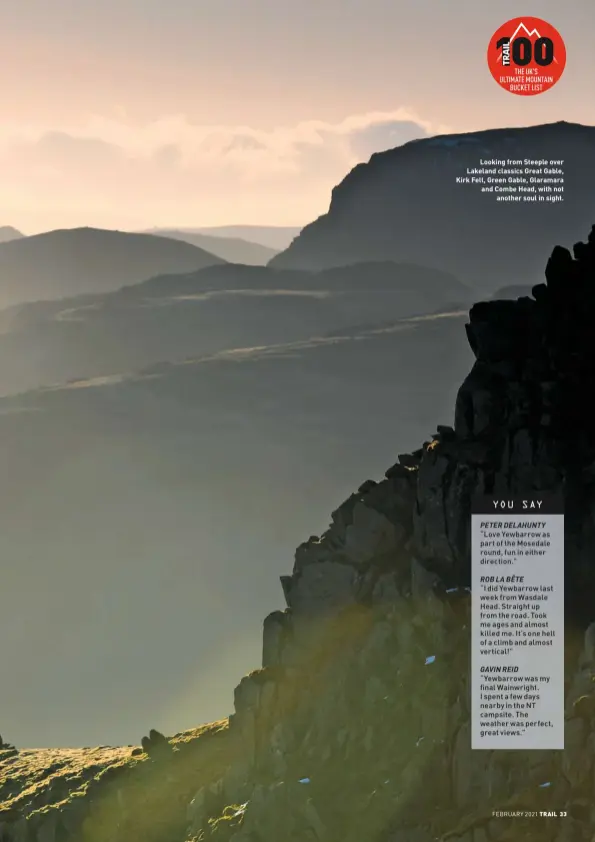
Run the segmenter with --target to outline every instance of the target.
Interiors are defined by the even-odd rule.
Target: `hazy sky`
[[[30,233],[51,228],[90,225],[117,228],[238,223],[301,225],[327,210],[331,189],[360,159],[426,132],[459,131],[561,120],[595,123],[595,53],[592,48],[595,14],[594,0],[531,0],[493,3],[461,0],[251,0],[0,0],[0,103],[0,221]],[[558,28],[565,39],[568,56],[565,74],[553,90],[533,98],[503,92],[489,74],[484,54],[495,28],[519,14],[541,16]]]

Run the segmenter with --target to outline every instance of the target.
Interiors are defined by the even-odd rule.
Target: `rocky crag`
[[[441,426],[418,451],[400,456],[381,481],[368,480],[334,512],[329,530],[298,547],[292,576],[281,577],[287,608],[270,614],[264,622],[262,668],[243,678],[235,691],[235,711],[228,720],[167,740],[153,731],[137,749],[96,749],[77,759],[62,753],[6,751],[0,779],[0,838],[5,842],[55,842],[59,840],[273,842],[486,842],[528,840],[544,842],[593,842],[595,838],[595,624],[595,566],[591,560],[595,537],[595,439],[587,400],[595,378],[595,346],[591,323],[595,300],[595,226],[586,244],[554,249],[545,271],[546,282],[533,288],[531,297],[480,303],[471,308],[467,335],[476,360],[457,397],[453,427]],[[471,751],[469,698],[470,592],[469,530],[471,497],[476,493],[512,494],[553,489],[564,495],[566,516],[566,731],[564,751]],[[564,811],[565,817],[525,815],[539,811]]]

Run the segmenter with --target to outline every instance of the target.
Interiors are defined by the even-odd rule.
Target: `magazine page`
[[[575,842],[595,840],[595,437],[590,404],[595,378],[595,67],[593,3],[422,1],[153,0],[4,0],[1,11],[0,228],[0,842]]]

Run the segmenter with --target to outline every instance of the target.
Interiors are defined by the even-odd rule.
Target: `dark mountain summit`
[[[91,292],[104,292],[146,279],[157,274],[175,272],[189,272],[226,261],[194,246],[164,237],[90,228],[78,228],[53,231],[0,243],[0,306],[5,307],[17,302],[52,299]]]
[[[566,241],[591,222],[595,207],[595,127],[560,122],[523,128],[500,129],[414,140],[392,150],[374,154],[368,163],[356,166],[333,191],[329,212],[305,227],[288,249],[272,259],[270,266],[291,268],[316,269],[372,259],[419,263],[449,271],[471,286],[490,292],[503,286],[537,283],[541,270],[539,257],[557,237]],[[456,183],[456,177],[466,177],[467,169],[478,168],[482,160],[487,162],[563,160],[563,201],[495,201],[495,193],[482,193],[479,184]]]

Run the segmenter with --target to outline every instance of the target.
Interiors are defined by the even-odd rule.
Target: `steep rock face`
[[[416,453],[404,455],[379,484],[369,480],[334,513],[330,530],[298,547],[292,576],[282,578],[288,609],[270,615],[264,623],[263,670],[244,679],[236,691],[236,710],[230,729],[241,734],[247,768],[241,780],[223,778],[218,789],[222,813],[216,819],[217,800],[195,812],[189,833],[200,840],[215,837],[236,842],[315,839],[327,842],[426,842],[447,838],[463,842],[504,839],[591,840],[593,825],[595,673],[592,542],[594,500],[589,469],[595,441],[583,401],[595,374],[589,313],[595,264],[595,227],[587,244],[576,244],[573,255],[557,246],[546,267],[546,284],[535,286],[533,298],[475,304],[466,331],[477,360],[457,395],[454,428],[443,427]],[[470,751],[469,673],[470,561],[469,544],[471,496],[476,493],[514,494],[534,490],[560,490],[566,499],[567,714],[565,751]],[[495,812],[564,810],[569,817],[511,818]],[[237,805],[223,813],[223,802]]]
[[[490,291],[509,284],[535,284],[542,270],[540,258],[557,238],[566,242],[591,222],[595,184],[595,127],[561,123],[425,138],[372,156],[368,163],[356,166],[333,191],[329,212],[305,227],[287,250],[273,258],[269,265],[281,268],[316,269],[373,259],[411,262],[451,271],[465,283]],[[477,168],[481,161],[564,160],[563,202],[496,202],[494,193],[482,193],[479,184],[456,184],[456,177],[465,177],[467,169]]]
[[[129,770],[105,800],[83,798],[87,819],[72,832],[68,817],[68,781],[49,812],[33,786],[11,796],[6,806],[13,811],[0,827],[1,839],[25,842],[80,838],[116,842],[214,839],[223,842],[485,842],[531,840],[542,842],[593,842],[595,822],[595,629],[593,543],[593,434],[584,399],[595,379],[595,347],[590,326],[595,268],[595,227],[587,244],[576,244],[573,255],[557,246],[546,267],[546,284],[535,286],[532,298],[475,304],[466,331],[477,361],[458,392],[453,427],[443,426],[416,452],[401,455],[379,483],[369,479],[333,513],[330,529],[298,546],[292,575],[281,578],[287,609],[271,613],[264,622],[262,668],[243,678],[234,693],[235,712],[217,738],[215,754],[202,751],[182,766],[177,748]],[[470,499],[475,492],[510,494],[536,489],[561,491],[566,507],[566,730],[564,751],[471,751],[469,698],[470,594],[469,545]],[[565,816],[530,816],[541,811],[565,812]]]

